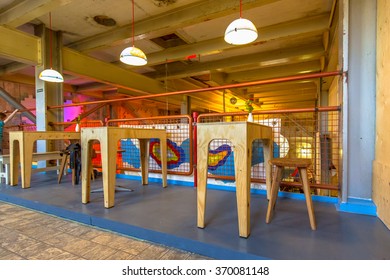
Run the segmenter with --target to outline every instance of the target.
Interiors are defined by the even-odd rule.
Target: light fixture
[[[233,106],[234,105],[237,103],[237,98],[233,97],[230,98],[230,102]]]
[[[227,43],[235,45],[240,45],[247,44],[256,40],[258,36],[257,30],[254,24],[250,20],[242,18],[242,0],[240,0],[240,18],[235,20],[231,23],[230,23],[225,32],[225,36],[224,38]]]
[[[132,0],[132,47],[129,47],[123,50],[120,55],[120,61],[121,61],[126,64],[135,66],[139,66],[146,65],[147,63],[147,58],[143,51],[138,48],[137,49],[134,45],[134,0]]]
[[[63,76],[57,71],[53,69],[52,68],[52,30],[51,17],[51,13],[49,13],[49,19],[50,31],[49,35],[50,53],[50,69],[46,69],[42,71],[39,75],[39,79],[43,80],[43,81],[60,83],[64,81]]]

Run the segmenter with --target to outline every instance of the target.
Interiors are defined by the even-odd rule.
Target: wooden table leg
[[[19,142],[20,146],[21,169],[22,187],[23,188],[30,188],[31,181],[32,165],[32,161],[33,147],[34,141],[29,140],[25,141],[23,140]]]
[[[207,192],[207,175],[208,169],[207,171],[208,165],[208,145],[207,138],[205,142],[198,142],[197,159],[198,157],[197,166],[197,225],[200,229],[205,227],[205,211]],[[201,140],[205,140],[204,138]]]
[[[161,161],[162,177],[163,187],[167,187],[167,141],[165,136],[164,138],[160,138],[160,151]]]
[[[149,184],[148,183],[149,159],[149,143],[150,143],[149,139],[137,139],[139,140],[140,150],[140,154],[141,172],[142,184],[145,185]]]
[[[92,165],[91,161],[92,147],[92,141],[83,141],[81,142],[82,150],[81,156],[82,158],[82,174],[84,174],[84,176],[82,176],[82,203],[88,203],[90,200],[90,180],[91,180],[90,176],[85,176],[85,174],[89,174],[88,171],[90,170],[90,166]],[[73,169],[72,172],[72,177],[75,171]]]
[[[103,184],[104,202],[105,208],[110,208],[114,206],[115,202],[115,189],[116,167],[116,156],[112,156],[117,154],[117,147],[119,139],[118,139],[109,133],[107,134],[101,135],[100,141],[101,149],[102,166],[103,178]]]
[[[250,190],[251,160],[251,144],[250,146],[244,138],[242,142],[232,141],[234,148],[234,161],[235,169],[236,191],[238,218],[239,236],[247,238],[250,234],[250,195],[249,188]]]
[[[273,140],[263,140],[263,144],[264,162],[265,171],[266,183],[266,189],[267,197],[268,201],[270,199],[270,195],[272,184],[272,179],[271,181],[272,175],[272,167],[270,163],[269,162],[273,157]]]
[[[14,186],[18,184],[18,176],[20,160],[20,148],[19,143],[15,143],[15,142],[19,142],[19,140],[11,140],[10,143],[10,185]]]

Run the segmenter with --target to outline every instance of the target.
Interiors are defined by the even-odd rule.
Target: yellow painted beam
[[[72,0],[33,0],[35,1],[27,0],[21,1],[13,1],[16,3],[11,7],[1,13],[0,14],[0,24],[4,24],[15,28],[33,20],[54,10],[57,8],[72,2]]]
[[[65,47],[62,50],[62,56],[63,70],[79,76],[87,77],[93,80],[113,85],[139,94],[145,95],[149,93],[160,93],[165,92],[164,88],[160,82],[131,71],[112,64],[101,61]]]
[[[31,65],[37,65],[41,64],[41,39],[37,37],[18,30],[9,28],[4,26],[0,26],[0,55],[9,59]]]
[[[16,74],[12,74],[2,75],[1,78],[2,81],[6,81],[10,82],[17,83],[34,86],[35,84],[35,78],[31,76],[29,76],[22,74],[14,73]]]

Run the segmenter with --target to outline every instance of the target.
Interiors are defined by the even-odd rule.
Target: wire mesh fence
[[[107,123],[108,126],[113,126],[135,128],[148,128],[165,129],[167,133],[167,145],[168,149],[167,154],[167,166],[169,174],[186,175],[192,174],[193,166],[192,120],[188,115],[179,115],[177,116],[155,117],[148,118],[124,119],[109,120]],[[136,139],[122,139],[118,144],[118,149],[123,152],[120,154],[121,160],[117,162],[118,169],[128,171],[140,171],[140,164],[139,141]],[[150,155],[149,168],[149,172],[161,172],[160,149],[159,139],[151,139],[149,146]]]
[[[305,158],[312,159],[313,164],[310,169],[310,180],[312,187],[315,187],[318,194],[332,195],[337,196],[337,192],[339,180],[341,142],[340,119],[340,111],[338,107],[326,107],[326,108],[253,112],[254,121],[261,124],[272,127],[274,135],[274,146],[273,157],[298,158]],[[263,149],[261,141],[254,141],[252,144],[252,156],[251,181],[255,183],[265,183],[265,171]],[[209,167],[209,177],[222,180],[234,180],[234,152],[229,153],[229,158],[220,157],[222,164],[217,164],[213,163],[213,167]],[[206,114],[198,116],[198,122],[211,122],[244,121],[247,117],[247,113],[242,113],[230,114],[227,113],[223,114]],[[298,170],[291,168],[284,169],[282,189],[288,191],[300,191],[300,187]],[[222,147],[228,148],[232,145],[229,141],[222,139],[216,139],[211,142],[209,146],[209,153],[212,154],[214,159],[217,152]],[[329,191],[322,191],[325,189]]]
[[[272,127],[274,135],[274,145],[273,156],[291,158],[310,158],[313,163],[309,171],[310,182],[318,194],[338,196],[341,155],[341,133],[340,129],[341,117],[339,106],[318,108],[291,110],[263,111],[253,112],[254,122]],[[189,115],[171,116],[128,119],[115,119],[107,121],[107,126],[166,129],[168,137],[168,173],[178,175],[193,176],[194,156],[193,130],[196,126]],[[234,181],[234,152],[229,141],[222,139],[216,139],[209,144],[209,152],[214,162],[209,162],[209,177],[223,182]],[[118,172],[131,171],[140,172],[139,144],[137,139],[123,139],[118,142],[117,166]],[[252,144],[251,175],[252,187],[260,186],[265,183],[265,169],[262,142],[255,140]],[[240,112],[238,113],[204,114],[199,115],[197,122],[223,122],[246,121],[248,113]],[[297,169],[291,168],[286,168],[283,175],[282,189],[286,191],[300,191],[300,186]],[[159,139],[151,139],[149,147],[150,152],[149,171],[157,173],[161,172],[160,149]],[[52,130],[75,131],[76,122],[52,123]],[[95,167],[101,167],[100,145],[97,141],[93,146],[95,153],[92,162]],[[17,125],[10,127],[6,127],[7,132],[17,130],[36,131],[35,125]],[[100,121],[88,121],[80,121],[80,127],[97,127],[105,125]],[[53,143],[52,151],[64,149],[64,141],[60,143]],[[7,138],[3,138],[5,142],[4,148],[8,148]],[[231,149],[232,153],[224,153],[224,149]]]

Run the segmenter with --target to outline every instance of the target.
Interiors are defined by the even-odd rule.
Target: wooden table
[[[38,140],[80,140],[80,133],[76,132],[50,131],[13,131],[9,133],[10,149],[10,177],[11,185],[18,185],[18,176],[19,162],[21,166],[21,170],[22,188],[29,188],[31,179],[32,168],[33,150],[34,142]],[[15,145],[15,141],[19,141],[19,145]]]
[[[207,187],[208,159],[209,145],[212,140],[219,139],[226,139],[231,141],[234,152],[234,157],[238,218],[239,236],[247,238],[250,234],[250,179],[251,173],[252,141],[260,138],[263,142],[264,158],[264,163],[266,171],[266,175],[267,195],[271,188],[272,169],[268,162],[272,158],[273,136],[272,128],[270,127],[251,122],[227,122],[223,123],[197,123],[197,170],[198,174],[197,181],[197,224],[199,228],[205,228],[205,210]]]
[[[100,145],[102,165],[103,182],[104,206],[109,208],[114,206],[115,192],[116,163],[118,144],[119,139],[138,139],[140,144],[140,158],[141,166],[142,184],[148,184],[149,150],[149,145],[150,139],[155,138],[160,139],[161,163],[163,188],[167,186],[167,140],[166,131],[162,129],[128,128],[118,127],[93,127],[89,128],[81,128],[82,160],[82,203],[88,203],[90,200],[90,182],[91,178],[87,175],[91,173],[92,165],[91,161],[92,147],[92,141],[96,140],[100,141]]]

